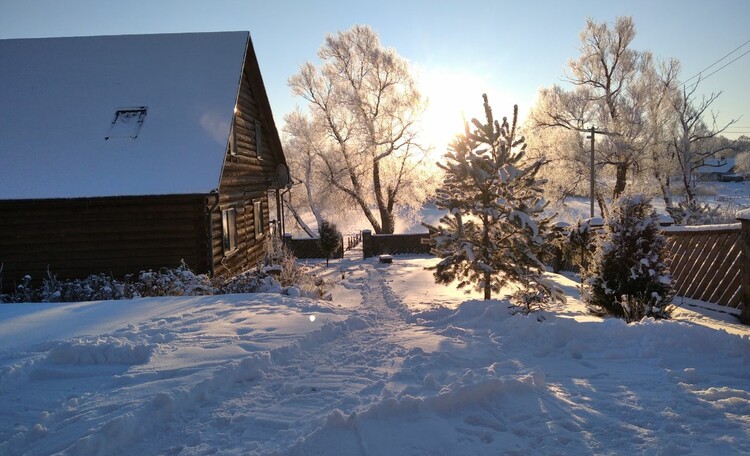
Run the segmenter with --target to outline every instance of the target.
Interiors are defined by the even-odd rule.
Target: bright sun
[[[467,120],[476,117],[483,120],[482,94],[487,93],[493,110],[498,117],[509,115],[514,102],[497,90],[490,81],[480,76],[449,69],[433,69],[422,71],[417,82],[423,95],[428,101],[428,107],[422,119],[422,123],[426,141],[430,143],[433,149],[432,154],[433,161],[440,161],[451,140],[458,134],[463,132],[463,122],[464,116]]]

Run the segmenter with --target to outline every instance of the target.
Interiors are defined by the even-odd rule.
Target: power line
[[[744,56],[748,54],[750,54],[750,50],[748,50],[736,58],[721,67],[704,77],[703,79],[706,79],[712,75],[738,60]]]
[[[682,85],[684,86],[691,80],[701,76],[703,72],[708,70],[722,61],[734,53],[738,50],[750,43],[750,40],[748,40],[731,51],[719,59],[690,78],[684,81]],[[719,71],[737,60],[750,52],[750,49],[738,57],[706,76],[701,79],[705,79]]]

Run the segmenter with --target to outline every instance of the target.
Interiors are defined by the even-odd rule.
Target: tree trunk
[[[613,200],[617,199],[625,190],[627,183],[627,179],[628,163],[621,162],[616,165],[616,180],[614,189],[613,194]]]
[[[490,251],[492,246],[489,235],[489,227],[490,221],[485,214],[481,217],[483,229],[482,250],[484,260],[487,262],[486,267],[489,263]],[[484,300],[491,300],[491,275],[490,271],[484,270]],[[483,197],[486,205],[488,198],[485,193]]]
[[[690,173],[686,172],[683,172],[683,184],[685,192],[685,197],[687,205],[691,206],[695,198],[695,196],[692,185]]]
[[[395,230],[395,219],[393,213],[389,212],[385,209],[381,208],[380,210],[380,214],[382,222],[382,232],[377,234],[393,234]]]
[[[608,218],[608,208],[606,204],[606,202],[602,194],[598,191],[595,192],[595,197],[598,205],[600,209],[600,213],[603,220]]]
[[[381,225],[378,221],[375,216],[365,202],[361,199],[357,199],[357,201],[374,230],[376,234],[384,234]]]
[[[661,189],[663,199],[665,203],[665,208],[672,208],[673,204],[671,194],[671,190],[669,184],[669,178],[667,177],[666,183],[659,179],[660,191]]]
[[[376,229],[377,234],[393,234],[394,230],[394,221],[392,212],[388,211],[387,204],[383,196],[382,186],[380,176],[379,161],[375,161],[373,164],[372,176],[373,174],[373,185],[381,221],[381,229],[379,233]]]
[[[652,160],[654,168],[654,176],[659,185],[662,196],[663,199],[667,208],[672,208],[672,202],[669,177],[668,175],[665,179],[662,175],[659,168],[659,160],[658,155],[655,148],[652,151]]]
[[[311,228],[305,223],[295,207],[291,204],[291,200],[289,198],[285,198],[285,207],[288,208],[297,223],[310,238],[315,238],[315,234]]]
[[[484,288],[484,300],[490,300],[491,298],[491,276],[490,272],[485,272],[484,275],[484,279],[485,283]]]

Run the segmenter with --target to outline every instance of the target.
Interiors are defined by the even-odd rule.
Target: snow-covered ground
[[[437,261],[427,256],[396,256],[392,265],[354,259],[335,261],[324,273],[334,285],[332,302],[267,294],[142,299],[127,301],[62,304],[9,304],[0,306],[0,454],[9,455],[133,455],[275,454],[290,455],[383,455],[612,454],[695,455],[750,454],[750,328],[741,326],[723,309],[695,302],[680,302],[673,321],[647,321],[630,325],[614,319],[601,320],[586,313],[571,279],[555,276],[569,296],[568,303],[542,314],[512,315],[505,300],[482,301],[434,283],[424,267]]]

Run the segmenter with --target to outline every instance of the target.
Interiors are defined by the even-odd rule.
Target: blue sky
[[[619,15],[633,16],[638,32],[633,48],[652,51],[658,58],[677,57],[683,64],[683,79],[689,78],[750,39],[750,1],[730,0],[711,2],[690,0],[612,1],[443,1],[291,1],[277,0],[273,2],[222,0],[197,2],[170,0],[0,0],[0,38],[14,38],[234,30],[250,30],[271,103],[278,122],[299,103],[291,94],[285,82],[305,60],[317,61],[316,53],[326,34],[347,29],[355,24],[368,24],[379,33],[383,44],[392,47],[411,62],[433,107],[428,121],[436,132],[460,126],[461,110],[472,116],[481,110],[481,92],[487,92],[496,113],[510,113],[514,103],[519,105],[522,117],[533,104],[538,88],[561,82],[567,61],[578,56],[579,34],[588,16],[600,21],[612,21]],[[715,105],[720,121],[743,117],[731,131],[750,135],[750,53],[702,82],[701,93],[724,92]],[[711,71],[750,49],[750,44],[707,72]]]

